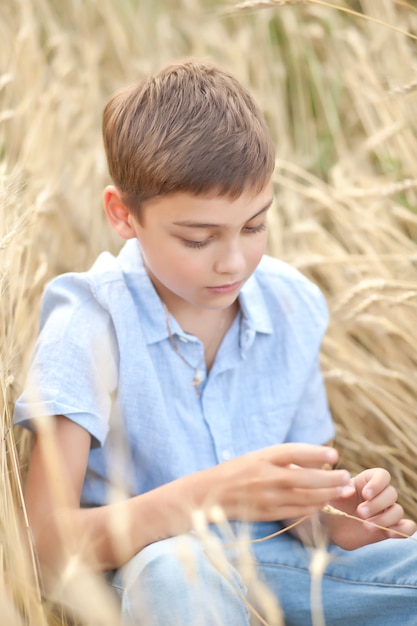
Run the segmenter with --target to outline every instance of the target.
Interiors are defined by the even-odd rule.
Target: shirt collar
[[[244,285],[239,295],[239,300],[242,316],[240,338],[240,346],[241,354],[244,358],[247,352],[254,340],[256,333],[273,334],[273,327],[270,313],[263,294],[262,289],[257,279],[256,271]]]
[[[156,343],[169,337],[165,311],[162,303],[145,268],[139,244],[136,239],[130,239],[124,246],[118,255],[118,259],[124,278],[127,287],[134,301],[136,310],[140,312],[140,321],[144,334],[146,340],[148,344]],[[174,333],[180,330],[174,319],[172,322],[172,329]]]

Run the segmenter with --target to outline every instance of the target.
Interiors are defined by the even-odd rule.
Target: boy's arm
[[[39,433],[35,440],[31,456],[25,490],[25,500],[28,516],[39,557],[43,566],[52,571],[63,564],[70,554],[77,553],[101,570],[112,569],[119,566],[148,544],[163,538],[189,530],[189,516],[185,514],[186,507],[181,505],[180,480],[176,486],[173,482],[168,489],[164,487],[119,503],[93,508],[80,508],[80,496],[86,472],[91,441],[91,434],[77,424],[62,416],[55,416],[54,420],[53,437]]]
[[[302,444],[281,444],[242,456],[216,466],[176,480],[143,494],[119,503],[94,508],[80,509],[80,496],[85,476],[90,448],[90,435],[86,430],[63,416],[54,418],[55,425],[52,442],[45,446],[46,439],[41,433],[37,436],[29,467],[25,496],[28,515],[40,559],[47,571],[62,566],[70,554],[79,553],[100,570],[118,568],[149,543],[192,530],[192,511],[198,508],[205,509],[209,522],[212,505],[220,505],[229,519],[241,519],[251,521],[267,521],[307,515],[319,510],[325,503],[339,495],[349,480],[349,474],[343,470],[328,471],[320,469],[323,464],[337,462],[337,452],[332,448]],[[298,464],[302,469],[292,470],[291,464]],[[51,452],[56,461],[51,463]]]

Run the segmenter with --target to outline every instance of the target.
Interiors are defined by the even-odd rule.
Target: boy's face
[[[254,271],[265,250],[267,238],[266,223],[267,211],[272,202],[272,184],[268,184],[263,191],[255,195],[248,190],[234,200],[223,197],[196,196],[192,194],[180,192],[150,200],[143,206],[140,223],[133,215],[129,215],[131,228],[140,243],[146,269],[159,294],[171,312],[187,303],[195,307],[207,309],[224,309],[234,303],[241,288]]]

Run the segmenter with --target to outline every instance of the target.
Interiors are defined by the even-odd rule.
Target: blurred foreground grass
[[[252,90],[264,110],[277,145],[276,198],[270,226],[270,252],[296,265],[321,287],[329,301],[331,320],[321,356],[343,464],[353,471],[379,464],[390,469],[408,515],[417,518],[417,213],[417,9],[410,3],[391,0],[338,2],[343,11],[314,2],[251,2],[237,9],[229,2],[138,0],[3,0],[0,6],[0,401],[1,421],[0,560],[0,622],[6,625],[63,623],[64,618],[52,614],[51,605],[40,603],[33,561],[23,552],[18,525],[22,517],[21,478],[30,442],[27,434],[17,433],[17,442],[10,428],[13,403],[22,385],[28,355],[36,333],[40,294],[46,281],[61,271],[86,269],[101,249],[117,250],[120,245],[105,223],[101,208],[102,187],[108,182],[100,135],[101,111],[111,92],[173,59],[189,55],[210,58],[229,69]],[[92,592],[101,599],[102,588],[86,575],[66,598],[88,624],[98,623],[90,601]],[[111,610],[99,624],[114,624]],[[350,11],[360,12],[380,23],[353,15]]]

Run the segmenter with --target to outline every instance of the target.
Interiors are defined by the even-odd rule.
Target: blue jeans
[[[417,543],[413,540],[391,539],[348,552],[334,546],[326,548],[329,561],[322,576],[311,577],[309,570],[314,552],[305,547],[288,532],[266,541],[250,544],[250,556],[247,545],[241,550],[228,539],[224,548],[215,534],[209,544],[202,542],[193,534],[167,539],[146,547],[114,576],[113,585],[120,597],[124,623],[135,626],[248,626],[252,623],[261,624],[254,617],[256,611],[271,626],[313,626],[324,623],[328,626],[417,626]],[[279,529],[279,524],[259,523],[250,526],[251,538],[263,537]]]

